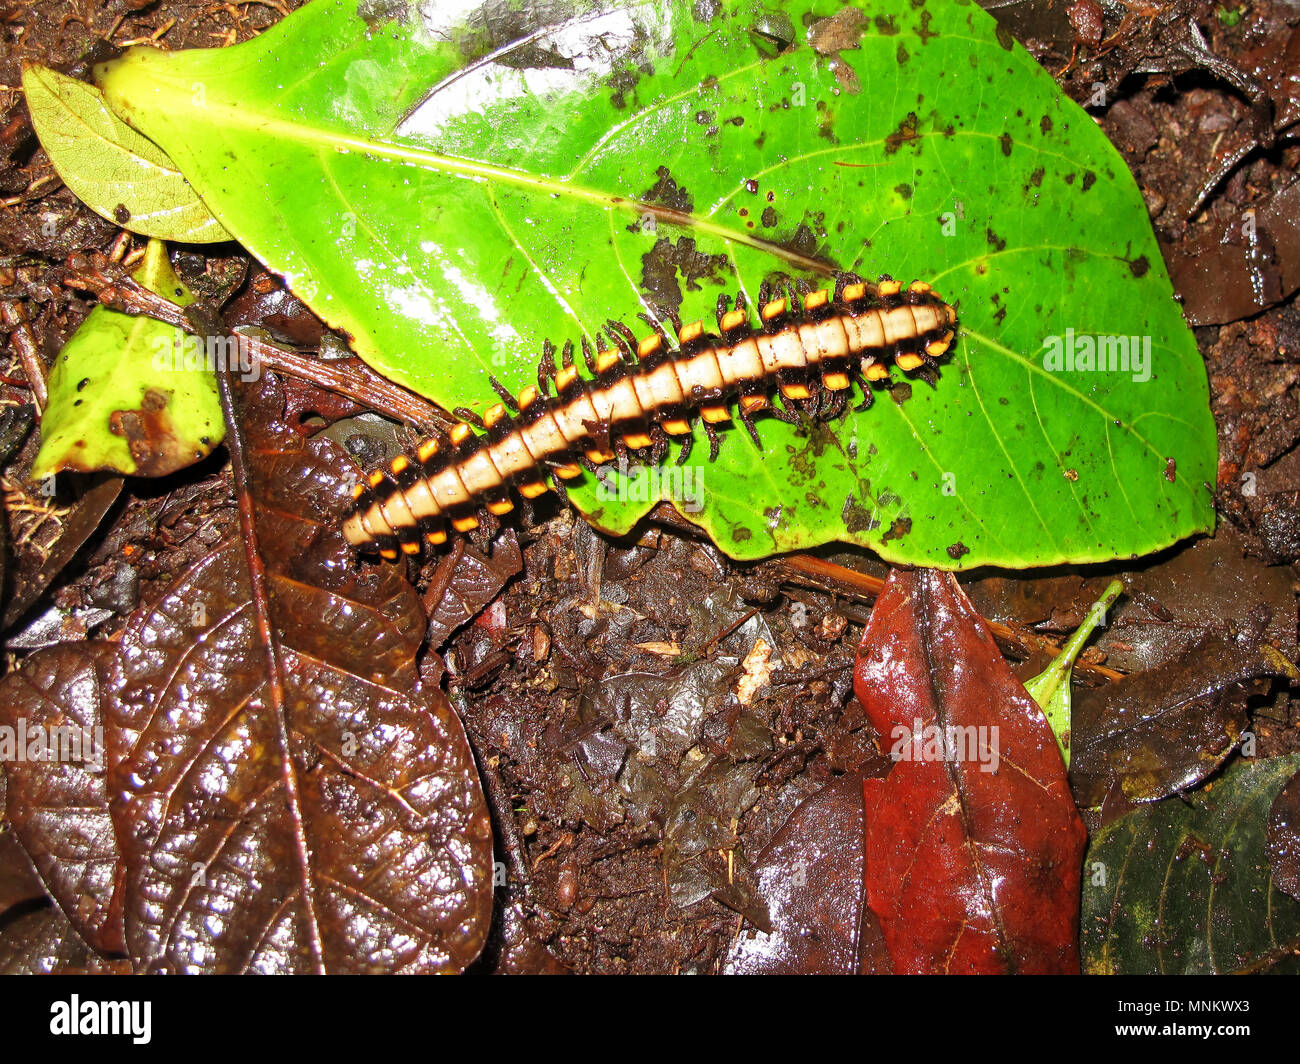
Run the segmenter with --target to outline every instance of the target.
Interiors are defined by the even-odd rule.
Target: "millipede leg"
[[[486,427],[481,417],[469,408],[461,406],[453,409],[453,414],[463,422],[471,424],[480,429],[485,429]]]
[[[781,404],[775,403],[770,403],[766,409],[772,416],[784,423],[794,425],[799,423],[798,414],[784,406],[784,399]]]
[[[638,341],[635,335],[624,323],[609,319],[606,323],[605,329],[607,334],[620,352],[625,362],[634,365],[637,361],[637,351]]]
[[[704,426],[710,445],[710,449],[709,462],[715,462],[720,452],[720,440],[716,429],[712,423],[708,421],[703,421]]]
[[[746,412],[743,403],[739,406],[738,417],[742,424],[757,447],[762,449],[762,442],[758,434],[752,415]]]
[[[824,411],[823,419],[828,421],[836,419],[843,414],[847,406],[848,394],[847,390],[832,391],[827,407]]]
[[[669,435],[657,424],[652,424],[650,428],[650,435],[652,440],[651,461],[653,465],[660,465],[667,454],[669,447]]]
[[[856,371],[851,374],[855,382],[861,387],[863,394],[863,401],[853,408],[855,411],[862,412],[870,409],[874,402],[874,393],[871,383],[862,375],[860,371]]]
[[[675,463],[679,466],[684,465],[688,460],[694,445],[694,436],[693,432],[678,437],[682,442],[682,446]]]
[[[538,364],[538,383],[539,391],[544,395],[550,395],[549,382],[555,378],[556,368],[554,357],[556,349],[553,343],[549,339],[543,342],[542,354]]]
[[[494,375],[490,375],[489,380],[490,384],[495,392],[508,409],[514,412],[518,412],[519,408],[517,400],[514,396]]]

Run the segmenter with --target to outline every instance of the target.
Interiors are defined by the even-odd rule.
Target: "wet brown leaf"
[[[441,692],[419,687],[414,659],[425,632],[418,598],[395,567],[353,566],[337,531],[337,517],[347,504],[347,467],[332,442],[303,444],[285,426],[262,419],[282,402],[273,383],[262,382],[246,424],[260,547],[271,606],[270,655],[250,589],[246,544],[229,540],[183,575],[158,602],[134,615],[122,636],[108,715],[111,790],[127,868],[126,939],[139,968],[166,971],[442,971],[463,969],[480,951],[491,918],[491,826],[462,727]]]
[[[1085,831],[1070,795],[1056,742],[1040,709],[1012,674],[983,622],[950,573],[894,571],[872,610],[855,666],[855,689],[868,717],[897,759],[886,779],[865,781],[867,905],[876,913],[896,971],[912,973],[1077,972],[1080,874]]]
[[[771,930],[744,929],[733,943],[722,970],[729,974],[848,974],[889,971],[889,958],[874,914],[863,907],[863,796],[860,776],[852,774],[841,777],[803,801],[754,861],[758,897],[766,904]]]
[[[105,954],[124,953],[119,855],[106,792],[103,736],[100,717],[106,665],[114,649],[104,642],[54,647],[28,656],[20,669],[0,681],[0,722],[17,736],[19,749],[3,753],[7,778],[7,817],[50,894],[86,942]]]
[[[1223,324],[1250,317],[1288,297],[1300,286],[1300,182],[1293,182],[1260,204],[1243,222],[1234,222],[1229,234],[1213,233],[1163,250],[1176,292],[1183,298],[1185,318],[1193,325]]]
[[[205,554],[156,599],[135,611],[116,644],[91,644],[93,655],[106,655],[108,684],[70,647],[41,652],[5,682],[3,702],[18,716],[104,723],[110,833],[100,812],[105,781],[58,762],[29,773],[10,764],[10,807],[53,895],[63,903],[80,891],[69,913],[105,947],[115,911],[136,970],[226,972],[418,972],[460,970],[479,955],[491,911],[492,845],[488,816],[462,726],[440,691],[420,686],[415,660],[426,630],[419,598],[397,568],[356,562],[337,531],[355,469],[329,439],[305,443],[276,417],[284,399],[270,378],[251,390],[232,447],[241,449],[256,540],[236,533]],[[80,798],[89,807],[76,818],[54,815]],[[119,880],[110,875],[112,839],[117,839]]]
[[[1099,807],[1116,784],[1129,802],[1152,801],[1192,787],[1219,767],[1236,746],[1248,722],[1243,685],[1258,678],[1294,675],[1294,666],[1261,639],[1268,619],[1259,611],[1238,629],[1208,634],[1188,650],[1158,668],[1127,677],[1102,688],[1076,692],[1072,720],[1071,785],[1081,806]]]
[[[45,898],[45,888],[37,875],[26,852],[9,827],[0,828],[0,918],[15,905],[34,902]],[[4,774],[0,772],[0,802],[5,798]]]
[[[124,962],[102,959],[79,938],[63,912],[56,907],[45,905],[14,916],[0,927],[0,975],[35,974],[125,974],[127,967]]]
[[[0,629],[8,628],[17,622],[73,560],[89,538],[99,527],[102,520],[119,495],[123,484],[120,476],[96,480],[73,504],[64,518],[56,540],[41,550],[30,549],[20,550],[12,581],[13,590],[7,599],[0,620]]]

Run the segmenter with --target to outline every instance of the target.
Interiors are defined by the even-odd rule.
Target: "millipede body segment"
[[[740,297],[731,310],[725,297],[718,301],[716,335],[697,320],[680,327],[675,347],[660,329],[638,342],[626,327],[611,321],[605,329],[614,347],[594,352],[585,340],[582,352],[591,376],[581,377],[573,360],[573,344],[566,345],[557,369],[552,345],[546,345],[536,387],[528,386],[516,398],[493,380],[503,401],[485,412],[476,429],[461,421],[444,437],[425,438],[412,456],[400,456],[387,468],[374,469],[354,490],[356,508],[343,524],[347,541],[392,559],[447,540],[447,523],[462,533],[477,528],[480,507],[500,516],[512,510],[511,489],[530,499],[548,491],[548,473],[557,485],[624,452],[649,449],[660,462],[672,436],[682,439],[684,460],[693,439],[691,420],[698,412],[717,454],[716,424],[733,420],[731,407],[760,447],[752,418],[764,412],[791,422],[799,411],[826,419],[843,411],[854,380],[863,388],[863,407],[871,405],[871,384],[888,378],[890,359],[905,372],[934,365],[951,347],[958,314],[921,281],[907,287],[887,278],[873,285],[851,275],[840,276],[833,299],[827,289],[771,298],[760,292],[759,324],[754,327]]]

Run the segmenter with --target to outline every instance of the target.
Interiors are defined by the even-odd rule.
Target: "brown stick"
[[[358,358],[323,360],[244,334],[237,334],[246,348],[265,368],[299,378],[324,387],[394,419],[414,425],[424,432],[449,429],[456,421],[426,399],[386,379]],[[65,282],[71,286],[94,292],[101,303],[128,314],[142,314],[194,333],[201,331],[181,308],[143,287],[102,256],[73,255],[69,260]]]
[[[0,319],[10,331],[12,343],[22,365],[31,390],[38,418],[48,404],[45,362],[41,359],[23,303],[15,301],[0,302]]]
[[[790,575],[822,590],[828,590],[827,585],[840,588],[847,587],[861,597],[874,600],[885,586],[883,580],[807,554],[799,554],[781,558],[781,564]],[[1061,645],[1055,641],[1024,629],[985,619],[985,623],[997,641],[1028,651],[1039,650],[1055,658],[1061,651]],[[1112,681],[1122,678],[1125,674],[1105,666],[1079,661],[1075,666],[1078,670]]]

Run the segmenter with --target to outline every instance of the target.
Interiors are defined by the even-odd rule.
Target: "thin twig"
[[[45,363],[41,358],[23,305],[16,301],[0,301],[0,319],[10,331],[11,341],[21,363],[32,393],[38,418],[47,406],[48,398]]]
[[[812,555],[800,554],[781,558],[781,564],[790,574],[805,578],[815,586],[825,591],[828,585],[850,588],[864,598],[874,600],[885,587],[882,579],[841,566]],[[994,637],[1005,644],[1041,651],[1054,658],[1063,650],[1060,643],[1020,628],[1016,628],[985,618],[985,623]],[[1104,666],[1080,661],[1075,666],[1076,670],[1092,674],[1113,681],[1121,678],[1126,674]]]
[[[265,368],[299,378],[329,389],[375,411],[416,427],[421,431],[448,430],[455,420],[424,398],[388,380],[357,358],[323,360],[241,333],[238,337],[249,353]],[[186,311],[144,287],[101,256],[74,255],[69,260],[65,284],[95,293],[101,304],[128,314],[145,315],[195,334],[202,331]]]

